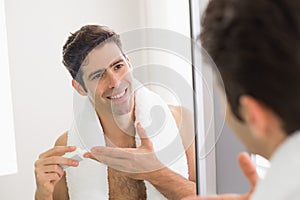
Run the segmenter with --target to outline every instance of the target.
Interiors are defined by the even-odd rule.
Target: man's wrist
[[[166,197],[169,199],[179,199],[192,195],[196,195],[196,184],[193,182],[183,177],[179,174],[166,167],[163,168],[152,172],[148,173],[146,178],[144,179],[149,182],[159,191]]]
[[[147,173],[147,174],[145,178],[145,180],[151,183],[151,184],[155,185],[159,184],[164,177],[168,175],[167,174],[171,171],[166,167],[160,169]]]
[[[42,194],[38,191],[36,191],[35,194],[35,200],[53,200],[53,198],[52,194],[47,195],[43,194]]]

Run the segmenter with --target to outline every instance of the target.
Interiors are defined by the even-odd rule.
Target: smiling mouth
[[[107,97],[108,99],[112,100],[116,100],[122,98],[126,93],[127,89],[127,87],[124,91],[116,95]]]

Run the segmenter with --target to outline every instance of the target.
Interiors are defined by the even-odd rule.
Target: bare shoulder
[[[192,115],[192,111],[182,106],[176,105],[168,105],[169,108],[173,115],[177,116],[186,115]]]
[[[195,158],[194,131],[194,125],[193,112],[190,110],[184,107],[180,106],[169,105],[169,108],[172,113],[177,124],[178,129],[179,128],[183,144],[184,147],[186,151],[187,161],[188,161],[189,175],[189,180],[195,182],[196,179]]]
[[[169,108],[175,120],[177,125],[179,126],[177,127],[180,127],[183,121],[189,120],[189,121],[193,119],[192,111],[184,107],[176,105],[168,105]]]
[[[169,105],[168,106],[176,122],[177,126],[180,124],[181,124],[182,109],[181,109],[182,107],[181,106]]]
[[[169,108],[176,122],[178,128],[182,137],[185,147],[188,147],[193,143],[194,139],[194,121],[193,112],[190,110],[184,107],[180,106],[169,105]]]
[[[60,136],[59,137],[56,141],[55,144],[55,146],[66,146],[67,144],[68,135],[68,131],[65,132]]]

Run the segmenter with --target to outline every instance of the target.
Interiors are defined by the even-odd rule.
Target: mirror
[[[249,184],[242,173],[238,165],[237,158],[239,153],[246,150],[243,144],[237,139],[229,126],[225,123],[226,105],[226,100],[223,82],[213,61],[203,48],[201,48],[199,38],[201,30],[200,23],[203,13],[209,1],[207,0],[202,1],[190,0],[191,10],[191,36],[193,40],[199,40],[193,47],[192,55],[193,61],[193,77],[195,94],[194,98],[195,106],[194,110],[195,118],[197,167],[197,191],[199,195],[211,195],[229,193],[243,193],[248,192]]]
[[[128,56],[133,67],[133,74],[140,83],[153,92],[158,94],[164,101],[166,105],[183,106],[189,110],[193,111],[193,96],[191,59],[189,38],[190,34],[190,23],[189,2],[168,0],[164,1],[118,0],[114,1],[102,0],[93,0],[88,2],[76,1],[60,1],[56,0],[44,2],[33,0],[23,2],[15,0],[5,1],[9,60],[16,135],[16,144],[18,164],[18,174],[0,177],[0,181],[4,187],[0,195],[1,199],[22,199],[30,199],[34,193],[35,187],[35,182],[33,174],[33,165],[39,154],[53,147],[55,140],[64,132],[70,128],[74,118],[74,106],[76,102],[74,91],[71,85],[72,78],[62,63],[62,47],[69,35],[77,30],[82,26],[88,24],[95,24],[106,25],[120,34],[125,52]],[[194,144],[190,140],[185,146],[189,147]],[[12,187],[16,189],[18,193],[9,192]],[[151,123],[146,126],[146,130],[151,130]],[[175,160],[168,160],[166,164],[170,165]],[[193,165],[191,174],[195,174],[195,166]],[[139,44],[138,41],[147,41],[147,44]],[[191,124],[187,125],[191,130],[195,128]],[[155,118],[150,113],[150,117]]]

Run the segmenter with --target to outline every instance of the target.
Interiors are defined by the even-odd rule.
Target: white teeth
[[[115,96],[112,96],[109,98],[114,99],[118,99],[124,96],[125,95],[125,91],[123,91],[123,92]]]

